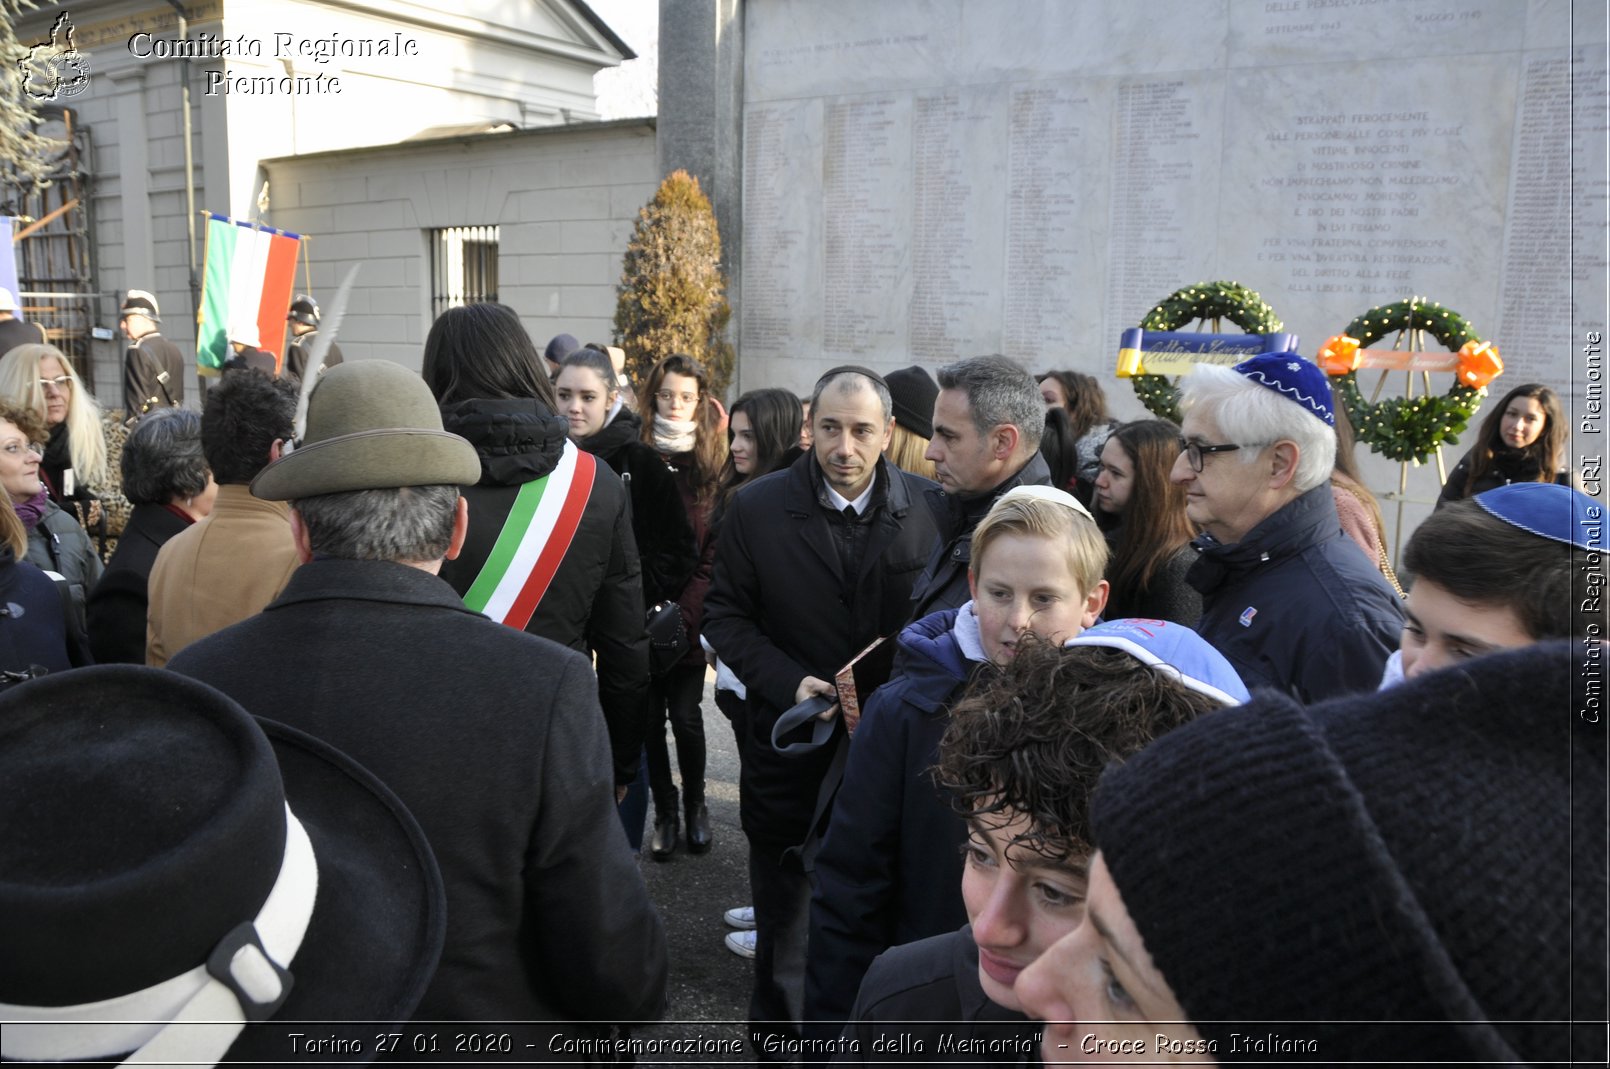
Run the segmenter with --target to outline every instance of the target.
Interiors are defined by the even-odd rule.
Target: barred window
[[[432,313],[434,317],[449,308],[498,299],[498,250],[499,230],[497,226],[448,227],[431,231]]]

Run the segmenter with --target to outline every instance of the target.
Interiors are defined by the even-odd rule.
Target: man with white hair
[[[155,296],[147,291],[129,290],[119,312],[120,327],[129,342],[124,358],[124,410],[127,417],[136,418],[155,408],[182,406],[184,401],[184,358],[177,346],[159,333],[159,307]]]
[[[1398,598],[1375,565],[1342,532],[1328,485],[1337,449],[1330,387],[1322,371],[1294,353],[1262,354],[1230,368],[1199,364],[1184,382],[1181,450],[1170,477],[1185,487],[1187,516],[1205,532],[1193,543],[1200,555],[1186,578],[1204,597],[1204,612],[1196,630],[1227,657],[1250,687],[1274,687],[1308,703],[1375,686],[1402,628]]]
[[[43,330],[38,324],[26,322],[16,316],[18,305],[15,295],[8,289],[0,288],[0,356],[19,345],[34,343],[45,343],[47,339]]]

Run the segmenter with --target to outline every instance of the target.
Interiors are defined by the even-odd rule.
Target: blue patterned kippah
[[[1250,358],[1234,366],[1234,371],[1300,405],[1329,426],[1334,426],[1335,419],[1332,407],[1332,392],[1326,375],[1313,363],[1294,353],[1264,353]]]
[[[1494,517],[1535,535],[1586,550],[1606,550],[1604,506],[1593,498],[1571,487],[1555,483],[1512,483],[1477,495],[1472,499]]]
[[[1125,618],[1098,624],[1065,641],[1064,648],[1080,646],[1106,646],[1122,650],[1151,667],[1175,679],[1188,688],[1207,695],[1227,706],[1240,705],[1250,700],[1250,694],[1235,669],[1223,655],[1193,630],[1185,626],[1161,620]]]

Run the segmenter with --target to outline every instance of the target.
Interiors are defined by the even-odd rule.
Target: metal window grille
[[[474,226],[438,229],[431,232],[432,292],[432,311],[434,317],[449,308],[498,299],[498,252],[499,230],[498,226]]]

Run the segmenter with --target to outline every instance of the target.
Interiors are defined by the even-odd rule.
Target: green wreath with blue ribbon
[[[1281,331],[1283,323],[1259,294],[1233,281],[1210,281],[1181,288],[1165,298],[1144,317],[1139,326],[1147,331],[1177,331],[1195,320],[1226,319],[1250,334],[1267,334]],[[1181,393],[1168,376],[1142,374],[1131,377],[1130,381],[1136,396],[1149,411],[1158,417],[1178,424],[1182,418],[1179,405]]]

